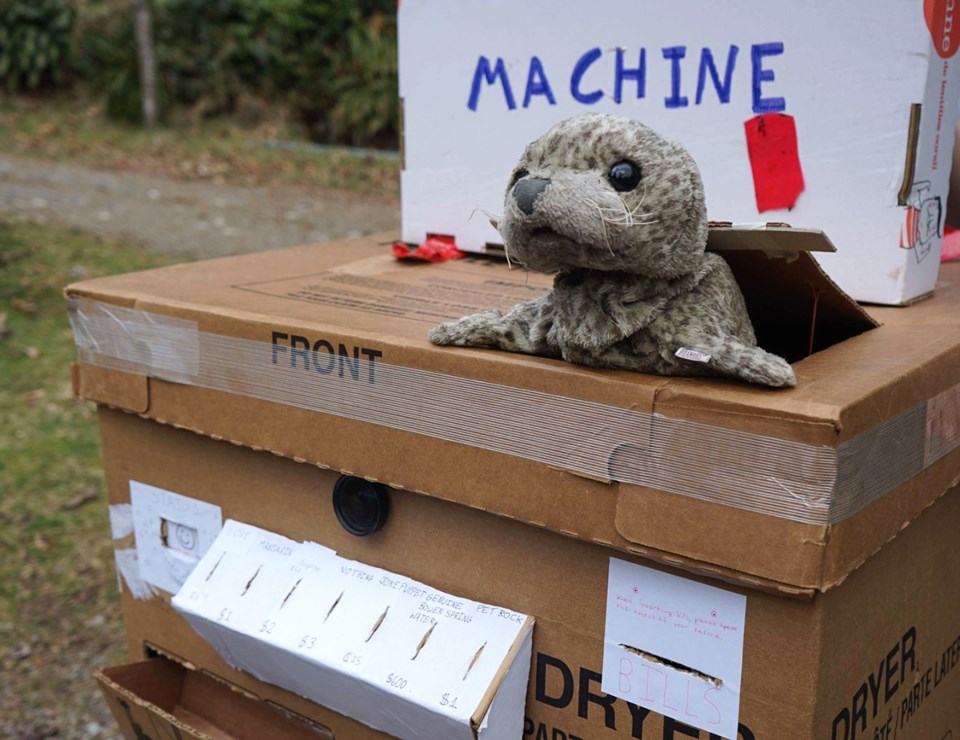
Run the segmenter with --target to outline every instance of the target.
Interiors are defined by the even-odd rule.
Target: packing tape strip
[[[597,478],[611,479],[817,526],[840,522],[887,494],[960,445],[960,385],[835,448],[806,444],[563,396],[354,357],[304,353],[292,363],[289,348],[279,356],[271,343],[200,332],[194,322],[83,299],[70,300],[70,315],[80,362],[292,406],[419,434],[526,459]]]
[[[133,509],[130,503],[121,503],[119,504],[112,504],[108,507],[110,524],[112,536],[113,540],[120,540],[134,533]]]

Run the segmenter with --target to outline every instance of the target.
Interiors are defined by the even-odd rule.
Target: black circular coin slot
[[[371,482],[355,476],[342,475],[335,484],[332,497],[334,510],[338,520],[346,531],[356,536],[366,536],[372,534],[382,528],[387,518],[389,510],[389,500],[386,487],[381,484]]]

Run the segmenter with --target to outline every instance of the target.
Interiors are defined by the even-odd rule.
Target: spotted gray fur
[[[702,183],[697,166],[686,150],[636,121],[608,115],[588,114],[562,121],[527,147],[509,182],[499,226],[509,258],[533,270],[555,274],[553,290],[536,299],[515,305],[509,312],[487,311],[436,326],[428,335],[435,344],[486,347],[566,359],[579,364],[669,375],[724,375],[774,387],[795,386],[795,373],[784,359],[758,348],[743,297],[728,264],[718,255],[704,252],[708,231]],[[636,188],[625,193],[614,190],[607,176],[612,164],[626,160],[639,165],[643,176]],[[674,354],[682,347],[711,356],[707,363],[683,359]],[[541,189],[531,200],[529,186],[534,180]]]

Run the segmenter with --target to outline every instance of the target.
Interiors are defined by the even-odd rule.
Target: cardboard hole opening
[[[876,322],[845,296],[819,269],[810,254],[800,253],[796,259],[767,256],[764,252],[753,250],[725,250],[720,253],[730,266],[743,294],[759,346],[793,363],[876,327]]]
[[[721,679],[716,677],[711,676],[691,667],[626,644],[620,643],[619,647],[629,652],[637,655],[648,661],[666,666],[679,672],[688,674],[702,680],[710,683],[719,688],[723,683]]]
[[[432,634],[436,626],[436,623],[433,623],[423,636],[418,644],[415,652],[411,659],[412,660],[416,660],[419,655],[421,651],[424,647]]]
[[[389,605],[379,617],[373,626],[370,633],[364,642],[369,642],[373,637],[382,624],[389,611]]]
[[[206,577],[204,582],[208,582],[215,572],[224,558],[226,553],[224,552],[217,561]]]
[[[249,591],[254,581],[260,573],[262,566],[259,566],[252,576],[247,582],[241,594],[242,597]]]
[[[164,547],[186,555],[196,557],[198,552],[199,534],[197,529],[188,525],[161,517],[161,540]]]
[[[337,606],[340,602],[345,592],[341,592],[331,605],[324,618],[322,623],[326,623],[329,618]]]
[[[280,609],[283,609],[295,591],[302,581],[302,578],[297,580],[295,584],[287,594],[281,604]]]
[[[484,642],[479,648],[474,655],[467,668],[465,672],[462,680],[466,680],[467,677],[472,669],[476,664],[480,656],[488,643]]]

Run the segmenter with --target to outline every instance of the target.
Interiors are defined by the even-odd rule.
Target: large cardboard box
[[[563,118],[595,110],[638,119],[689,148],[703,173],[709,218],[737,223],[777,221],[826,231],[839,249],[820,261],[834,280],[857,300],[893,304],[905,303],[932,290],[936,279],[960,86],[953,0],[886,2],[777,1],[760,7],[753,1],[608,0],[599,4],[556,0],[445,2],[441,0],[405,0],[399,7],[400,92],[404,118],[402,193],[403,239],[419,243],[427,233],[455,235],[461,248],[480,251],[503,242],[482,212],[500,213],[508,177],[525,146]]]
[[[910,309],[872,309],[872,322],[809,269],[813,262],[723,252],[743,277],[752,270],[763,278],[746,289],[759,326],[793,353],[798,388],[777,392],[724,380],[666,378],[580,368],[553,360],[489,351],[433,347],[424,335],[440,319],[534,295],[547,283],[481,257],[432,267],[394,263],[376,238],[202,263],[76,284],[68,289],[81,356],[73,375],[79,395],[98,402],[130,655],[165,654],[350,738],[371,734],[363,725],[229,667],[171,606],[170,593],[182,579],[193,547],[168,547],[161,574],[136,562],[184,526],[203,538],[211,512],[300,541],[314,541],[351,559],[536,618],[524,733],[533,738],[655,737],[826,738],[939,738],[959,733],[957,662],[960,499],[952,487],[960,477],[960,311],[959,271],[949,267],[936,297]],[[389,485],[390,514],[381,530],[367,537],[351,536],[337,520],[330,498],[341,473]],[[142,487],[168,492],[170,505],[193,513],[143,539],[132,523]],[[808,294],[806,306],[779,286],[793,284]]]

